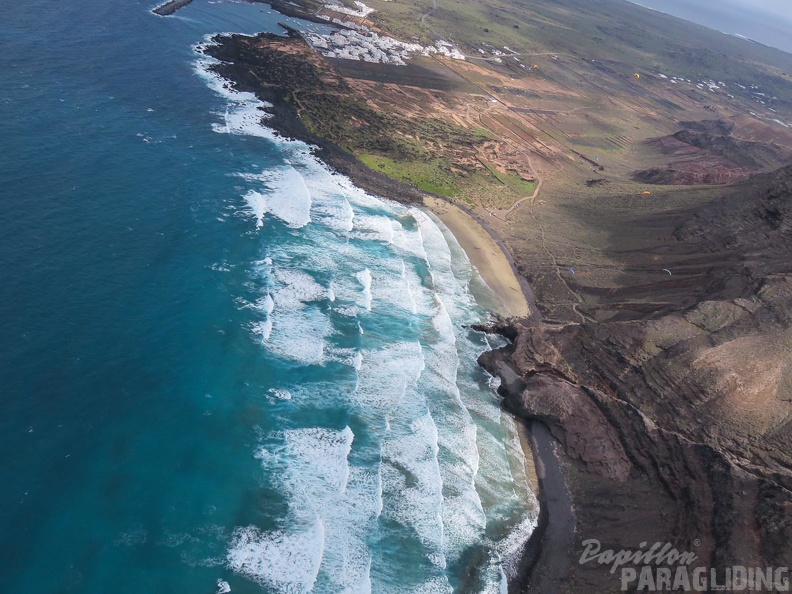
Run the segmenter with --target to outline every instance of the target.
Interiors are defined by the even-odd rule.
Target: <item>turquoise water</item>
[[[490,379],[475,364],[476,355],[490,346],[485,337],[461,328],[486,316],[471,294],[486,295],[486,289],[449,233],[425,212],[370,197],[318,163],[304,144],[277,139],[259,124],[261,107],[254,98],[230,91],[206,73],[205,60],[195,49],[211,33],[275,31],[279,19],[266,5],[198,0],[172,17],[155,17],[146,2],[56,2],[0,5],[0,116],[3,120],[0,223],[0,449],[3,481],[0,487],[0,590],[26,592],[378,592],[500,591],[535,517],[511,419],[500,412]]]

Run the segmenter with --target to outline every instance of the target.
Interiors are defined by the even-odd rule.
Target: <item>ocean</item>
[[[278,20],[303,25],[271,11],[268,5],[220,0],[197,0],[171,17],[154,16],[151,3],[90,0],[57,3],[34,0],[0,5],[0,116],[3,122],[0,205],[0,469],[0,591],[37,593],[214,592],[502,592],[537,516],[513,420],[499,408],[495,381],[476,365],[477,354],[502,343],[462,327],[485,319],[489,292],[448,230],[426,211],[374,198],[325,168],[302,143],[276,137],[259,122],[267,107],[209,74],[199,46],[213,33],[279,31]]]
[[[636,4],[678,17],[730,35],[741,36],[792,54],[792,37],[788,34],[792,26],[792,4],[784,15],[767,9],[763,10],[761,6],[747,0],[731,0],[716,2],[709,0],[628,0]]]

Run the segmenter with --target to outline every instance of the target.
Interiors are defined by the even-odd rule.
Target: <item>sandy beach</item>
[[[468,214],[454,204],[438,198],[425,197],[424,203],[451,231],[483,279],[498,299],[500,306],[496,313],[505,317],[527,317],[530,313],[530,308],[522,287],[509,260],[503,250],[486,230]]]

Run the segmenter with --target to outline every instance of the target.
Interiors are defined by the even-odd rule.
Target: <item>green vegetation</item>
[[[374,152],[388,154],[400,159],[416,160],[429,158],[427,151],[415,140],[399,131],[405,127],[401,119],[390,114],[373,110],[362,101],[351,96],[333,93],[317,92],[302,92],[296,95],[300,108],[299,114],[306,127],[316,135],[329,139],[350,152]]]
[[[518,175],[513,173],[502,173],[493,168],[485,163],[485,165],[488,171],[499,181],[519,196],[530,196],[536,188],[537,182],[533,181],[527,181],[523,179]]]
[[[461,179],[450,170],[446,162],[441,159],[434,159],[427,161],[415,161],[397,160],[390,157],[374,154],[360,154],[359,158],[367,166],[373,170],[381,172],[389,177],[414,185],[424,191],[445,196],[456,196],[459,192],[459,183]]]
[[[477,128],[473,130],[473,133],[485,139],[492,140],[496,139],[496,138],[492,133],[487,130],[483,128]]]
[[[423,160],[396,159],[381,154],[367,153],[359,153],[358,157],[366,166],[387,176],[412,185],[424,191],[448,197],[458,197],[471,204],[479,202],[500,208],[509,207],[516,198],[530,196],[534,192],[537,182],[530,182],[513,173],[502,173],[485,164],[485,168],[476,172],[454,172],[446,160],[439,158]]]

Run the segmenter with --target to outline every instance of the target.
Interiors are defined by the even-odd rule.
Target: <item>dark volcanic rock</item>
[[[781,149],[770,144],[761,143],[735,139],[728,135],[710,133],[702,131],[688,129],[684,129],[672,135],[676,140],[700,149],[708,150],[713,154],[723,157],[738,166],[753,168],[759,168],[781,162],[784,156]]]
[[[578,564],[584,539],[595,538],[609,549],[637,549],[640,543],[669,542],[679,550],[697,554],[697,565],[719,568],[735,565],[759,567],[792,566],[792,197],[792,166],[741,184],[732,195],[692,211],[676,214],[677,226],[669,242],[679,252],[696,254],[696,266],[708,272],[694,285],[657,286],[656,292],[669,291],[666,309],[625,321],[559,325],[514,325],[512,345],[481,355],[482,366],[503,377],[504,405],[521,418],[543,422],[562,445],[575,522],[574,547],[567,553],[561,578],[549,585],[542,576],[528,573],[526,587],[575,592],[602,592],[619,590],[618,577],[596,563]],[[546,530],[554,528],[551,517]]]
[[[165,16],[170,15],[174,13],[181,8],[189,4],[193,0],[169,0],[169,1],[152,9],[153,13],[161,16]]]
[[[632,178],[636,181],[647,184],[658,185],[719,185],[742,181],[750,175],[750,170],[735,166],[726,167],[718,166],[708,167],[700,162],[692,162],[688,161],[674,164],[664,168],[653,168],[634,172]]]
[[[210,67],[222,77],[232,82],[237,89],[250,92],[271,105],[266,111],[273,116],[266,120],[266,125],[286,137],[301,140],[315,147],[315,155],[340,173],[349,177],[360,187],[375,194],[407,203],[421,203],[424,195],[416,189],[368,168],[351,153],[323,136],[311,132],[299,116],[300,96],[312,94],[331,96],[346,94],[348,90],[342,78],[307,44],[296,30],[281,24],[287,32],[287,37],[264,33],[251,37],[243,35],[220,35],[213,38],[214,44],[207,46],[203,51],[221,62]]]
[[[789,161],[790,155],[789,148],[780,146],[771,141],[753,141],[734,137],[735,122],[720,120],[706,120],[698,122],[680,122],[682,129],[670,136],[649,140],[648,145],[673,158],[667,166],[634,171],[631,178],[642,183],[662,185],[728,184],[747,179],[752,174],[777,167]]]

